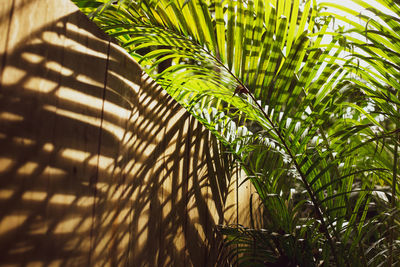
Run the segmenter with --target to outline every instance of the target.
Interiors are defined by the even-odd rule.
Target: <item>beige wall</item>
[[[223,171],[224,161],[213,153],[217,144],[207,131],[147,77],[133,60],[84,16],[67,0],[4,0],[0,5],[0,266],[214,266],[221,254],[221,243],[214,230],[216,224],[246,222],[249,185],[236,189],[237,182]]]

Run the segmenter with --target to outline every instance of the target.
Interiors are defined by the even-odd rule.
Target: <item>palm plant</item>
[[[394,138],[398,128],[397,98],[386,93],[398,90],[396,77],[387,79],[389,87],[380,86],[374,72],[358,66],[352,57],[343,60],[342,53],[348,46],[343,32],[329,33],[332,16],[322,16],[315,1],[285,0],[239,0],[235,1],[207,0],[145,0],[93,1],[73,0],[76,4],[128,51],[162,87],[213,132],[240,164],[255,188],[262,204],[264,231],[238,226],[221,226],[219,231],[226,236],[227,245],[232,247],[232,260],[244,265],[261,266],[317,266],[321,265],[354,266],[373,264],[383,258],[393,263],[398,252],[398,221],[377,208],[375,217],[370,206],[381,207],[381,193],[386,193],[392,200],[391,211],[396,208],[395,195],[400,194],[396,188],[398,137]],[[364,109],[367,103],[372,103],[391,119],[387,129]],[[384,229],[386,219],[390,220],[390,242],[385,236]],[[361,74],[368,84],[348,76],[355,71]],[[397,57],[390,55],[395,61],[390,74],[396,76]],[[380,56],[376,51],[388,52],[376,44],[370,50]],[[351,39],[353,45],[363,46],[361,41]],[[327,44],[323,37],[328,34],[333,37]],[[392,185],[392,192],[385,191],[384,185]],[[379,60],[375,60],[376,65],[384,64]]]

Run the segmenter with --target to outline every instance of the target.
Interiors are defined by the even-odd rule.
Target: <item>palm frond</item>
[[[387,141],[390,133],[399,128],[398,104],[400,48],[397,44],[400,20],[368,6],[385,23],[360,15],[366,26],[330,12],[319,12],[315,1],[285,0],[212,1],[200,0],[75,1],[82,10],[91,16],[104,30],[117,39],[124,48],[145,67],[146,71],[171,95],[215,134],[242,166],[256,189],[264,206],[265,223],[269,228],[267,232],[251,230],[244,227],[231,227],[222,231],[231,242],[239,245],[233,257],[245,265],[284,261],[305,266],[316,266],[321,263],[341,266],[359,261],[374,263],[380,258],[379,252],[372,257],[363,253],[366,232],[362,228],[372,225],[369,211],[376,185],[382,182],[396,184],[391,177],[394,164],[392,159],[397,150],[398,140]],[[369,40],[368,45],[360,39],[349,37],[343,32],[331,33],[332,16],[349,22],[353,27],[349,32],[355,32]],[[364,101],[367,97],[393,125],[386,127],[373,115],[366,111]],[[342,54],[349,46],[360,49],[365,55],[353,50],[349,58],[343,58]],[[398,13],[398,4],[388,0],[380,0],[385,5]],[[367,62],[373,69],[359,66],[354,58]],[[356,73],[368,83],[350,77]],[[323,38],[331,34],[332,40],[325,44]],[[366,6],[362,0],[353,0]],[[324,5],[336,7],[336,3]],[[292,249],[298,245],[302,250]],[[310,248],[311,254],[303,251]],[[340,8],[354,14],[352,10]]]

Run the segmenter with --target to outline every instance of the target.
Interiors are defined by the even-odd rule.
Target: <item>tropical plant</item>
[[[240,164],[255,188],[262,204],[264,230],[238,226],[221,226],[219,231],[226,236],[226,244],[232,248],[231,259],[242,265],[261,266],[352,266],[377,265],[386,261],[390,264],[397,264],[400,253],[396,196],[400,193],[396,187],[398,139],[398,66],[399,52],[396,44],[399,21],[397,17],[387,23],[389,28],[381,28],[379,22],[366,21],[373,29],[357,24],[353,30],[367,36],[370,45],[341,31],[332,32],[330,26],[335,14],[321,13],[315,1],[285,0],[178,0],[94,1],[73,0],[76,4],[128,51],[162,87],[213,132]],[[355,54],[345,59],[342,54],[350,47],[358,46],[370,55]],[[354,58],[362,59],[373,66],[374,71],[360,66]],[[381,39],[391,42],[390,51],[382,45]],[[376,113],[367,112],[368,105],[373,105]],[[377,114],[385,115],[385,121],[376,120]],[[399,7],[392,1],[382,1],[394,6]],[[327,35],[332,36],[330,42],[325,42]],[[376,12],[385,21],[386,15]],[[385,65],[389,74],[384,75]],[[389,206],[386,197],[392,202]]]

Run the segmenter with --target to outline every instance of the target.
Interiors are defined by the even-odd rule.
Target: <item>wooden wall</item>
[[[215,232],[215,224],[246,223],[248,219],[247,205],[250,189],[248,185],[237,189],[236,177],[224,172],[224,161],[215,154],[217,143],[203,127],[155,84],[122,49],[116,45],[67,0],[5,0],[0,3],[0,266],[205,266],[224,265],[220,238]]]

